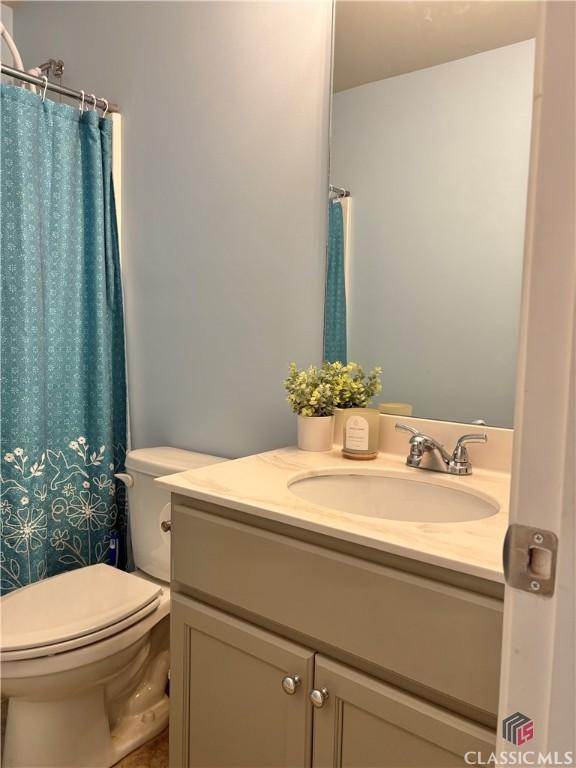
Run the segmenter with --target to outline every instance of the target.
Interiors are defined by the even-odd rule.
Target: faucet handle
[[[415,436],[420,434],[419,430],[409,425],[403,423],[397,422],[395,426],[395,431],[405,431],[410,433]]]
[[[477,433],[475,434],[465,434],[458,439],[452,455],[451,462],[452,471],[456,474],[471,474],[472,468],[469,458],[468,452],[465,445],[470,442],[477,442],[486,443],[488,439],[486,433]]]
[[[472,442],[479,442],[486,443],[488,438],[486,433],[476,433],[474,434],[466,434],[460,437],[457,441],[456,445],[456,449],[463,447],[465,443]]]

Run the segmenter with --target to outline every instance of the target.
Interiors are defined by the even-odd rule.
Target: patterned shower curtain
[[[125,503],[122,484],[114,482],[114,473],[123,469],[126,441],[126,394],[123,307],[111,166],[111,120],[100,118],[97,113],[54,102],[17,87],[1,85],[1,187],[1,349],[0,518],[1,522],[0,587],[4,593],[60,572],[95,563],[117,561],[125,529]]]
[[[326,361],[347,363],[347,327],[346,304],[344,238],[343,208],[338,200],[329,202],[327,263],[325,295],[324,320],[324,354],[322,358]]]

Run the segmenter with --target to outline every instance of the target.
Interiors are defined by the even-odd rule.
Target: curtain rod
[[[349,197],[351,196],[351,192],[349,190],[331,185],[329,185],[329,191],[330,193],[334,193],[337,197]]]
[[[41,77],[36,76],[22,70],[17,69],[1,63],[1,73],[13,78],[36,86],[43,90],[45,86],[47,90],[63,95],[81,102],[83,98],[87,110],[95,104],[90,94],[84,93],[84,97],[81,91],[74,90],[50,81],[46,81]],[[102,98],[96,98],[96,106],[102,110],[110,113],[114,112],[116,113],[120,112],[119,107]]]

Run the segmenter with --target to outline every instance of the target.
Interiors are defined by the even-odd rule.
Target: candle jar
[[[342,455],[347,458],[357,460],[368,460],[375,459],[378,454],[379,432],[379,410],[367,408],[352,408],[345,411],[342,440]]]

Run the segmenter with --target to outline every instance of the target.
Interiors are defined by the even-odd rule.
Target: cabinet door
[[[171,615],[171,677],[170,764],[172,768],[303,768],[311,765],[311,707],[308,698],[313,679],[314,652],[180,595],[173,593]],[[296,675],[301,680],[293,695],[286,694],[282,685],[283,677]]]
[[[488,754],[494,750],[495,735],[491,731],[391,687],[375,679],[318,655],[315,670],[315,689],[327,689],[328,697],[322,707],[315,710],[313,729],[313,768],[445,768],[467,765],[463,757],[466,752]]]

